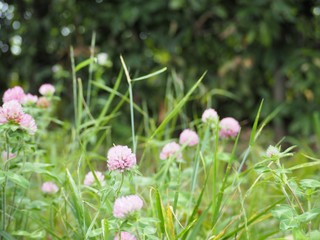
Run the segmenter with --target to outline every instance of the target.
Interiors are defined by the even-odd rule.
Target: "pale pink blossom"
[[[37,130],[37,126],[35,122],[35,121],[31,115],[27,114],[23,114],[23,115],[20,121],[20,126],[27,131],[30,135],[34,135]]]
[[[179,143],[182,145],[186,145],[191,146],[197,145],[199,142],[199,138],[196,132],[190,129],[185,129],[180,135],[179,139]]]
[[[207,109],[203,112],[202,117],[202,122],[206,123],[209,122],[217,122],[219,117],[217,113],[214,109],[210,108],[208,109]]]
[[[54,194],[58,192],[59,190],[58,186],[55,183],[51,182],[45,182],[43,183],[41,188],[43,193],[52,194]]]
[[[6,90],[3,96],[3,103],[4,103],[8,102],[12,100],[16,100],[17,102],[21,103],[25,95],[24,91],[20,86],[16,86],[12,88]]]
[[[160,159],[163,160],[167,159],[171,157],[174,157],[178,159],[182,159],[182,156],[181,149],[180,145],[175,142],[172,142],[168,143],[163,147],[161,152],[160,155]]]
[[[114,240],[136,240],[136,237],[133,235],[131,233],[122,231],[119,235],[119,233],[115,236]]]
[[[143,207],[143,202],[141,198],[139,196],[135,195],[127,195],[129,196],[125,196],[117,198],[114,204],[113,209],[113,213],[114,217],[119,218],[124,218],[131,214],[132,213],[139,210]]]
[[[84,185],[89,186],[91,186],[94,182],[95,184],[96,180],[92,172],[91,171],[87,173],[84,180]],[[99,172],[100,171],[95,171],[95,174],[97,178],[101,184],[104,182],[104,177],[103,173]]]
[[[8,122],[19,123],[21,119],[24,114],[21,104],[16,100],[10,100],[12,101],[5,102],[1,108],[0,106],[0,123],[4,123]]]
[[[0,108],[0,125],[3,124],[7,123],[7,120],[3,112],[3,108],[1,106]]]
[[[3,161],[10,160],[16,157],[16,154],[15,153],[11,153],[10,151],[9,156],[9,157],[7,160],[8,155],[6,151],[3,151],[1,154],[1,158],[2,156]]]
[[[49,100],[45,97],[40,97],[37,102],[37,104],[36,102],[37,107],[42,108],[47,108],[51,105],[50,104]]]
[[[231,138],[237,136],[240,130],[240,126],[238,121],[231,117],[226,117],[228,118],[223,118],[220,122],[220,127],[219,136],[222,138]]]
[[[40,94],[45,96],[49,96],[53,95],[55,91],[55,87],[52,84],[46,83],[42,85],[41,85],[39,89]]]
[[[114,170],[118,170],[122,172],[122,171],[131,169],[135,164],[136,166],[136,156],[132,151],[131,149],[126,146],[117,145],[109,149],[107,156],[107,163],[109,170],[113,171]]]
[[[31,105],[37,103],[38,99],[38,96],[30,94],[29,92],[28,94],[26,94],[22,100],[22,104],[29,105]]]

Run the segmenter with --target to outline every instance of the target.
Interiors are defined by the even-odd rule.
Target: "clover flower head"
[[[58,186],[55,183],[51,182],[45,182],[43,183],[41,188],[43,193],[52,194],[54,194],[58,192],[59,190]]]
[[[266,156],[269,158],[276,157],[280,155],[280,151],[277,147],[270,145],[269,145],[268,149],[267,147]]]
[[[127,195],[129,196],[125,196],[117,198],[114,204],[113,209],[113,213],[114,217],[119,218],[124,218],[128,216],[132,213],[139,210],[143,207],[143,202],[141,198],[139,196],[135,195]]]
[[[1,108],[0,106],[0,123],[4,123],[8,122],[19,123],[21,119],[24,114],[21,104],[16,100],[10,100],[12,101],[5,102]]]
[[[220,122],[220,127],[219,136],[222,138],[231,138],[237,136],[240,130],[240,126],[238,121],[231,117],[226,117],[228,118],[223,118]]]
[[[165,160],[173,156],[174,156],[178,159],[182,159],[182,153],[180,152],[181,148],[179,144],[175,142],[171,142],[169,143],[168,143],[163,147],[161,152],[160,154],[160,158],[161,160]]]
[[[49,100],[45,97],[40,97],[37,102],[37,104],[36,102],[37,107],[42,108],[47,108],[51,105],[50,104]]]
[[[107,163],[109,170],[114,171],[112,170],[117,170],[121,172],[125,170],[129,170],[130,169],[136,165],[136,156],[132,151],[131,149],[126,146],[118,145],[109,149],[107,156]]]
[[[118,233],[115,237],[114,240],[136,240],[136,237],[133,235],[131,233],[122,231],[123,232]]]
[[[5,103],[14,100],[15,100],[20,103],[21,103],[25,95],[24,90],[19,86],[15,86],[15,87],[8,89],[4,92],[3,99],[2,97],[3,103]]]
[[[179,143],[182,145],[187,144],[189,146],[193,146],[198,144],[199,142],[199,138],[196,132],[190,129],[185,129],[180,135],[179,139]]]
[[[208,109],[207,109],[203,112],[202,117],[202,122],[206,123],[209,122],[217,122],[219,117],[217,113],[214,109],[210,108]]]
[[[27,114],[23,114],[20,121],[20,126],[27,131],[30,135],[34,135],[37,130],[37,126],[35,122],[35,121],[31,115]]]
[[[30,94],[31,93],[29,93],[25,95],[22,100],[22,104],[27,105],[31,105],[36,104],[38,100],[38,96]]]
[[[39,89],[40,94],[44,96],[51,96],[53,95],[55,91],[55,87],[52,84],[46,83],[42,85],[41,85]]]
[[[87,173],[84,180],[84,185],[89,186],[90,186],[95,183],[96,179],[95,179],[93,174],[91,171]],[[100,171],[95,171],[95,174],[97,178],[101,184],[104,182],[104,177],[103,173],[99,172]]]

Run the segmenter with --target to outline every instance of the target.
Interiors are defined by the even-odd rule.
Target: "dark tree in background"
[[[204,82],[206,89],[221,88],[234,93],[238,101],[224,97],[213,97],[213,106],[225,115],[232,115],[240,119],[253,119],[257,105],[263,97],[265,101],[264,117],[280,104],[285,103],[287,107],[279,114],[277,127],[280,134],[285,122],[291,133],[298,133],[308,134],[312,133],[313,115],[320,109],[320,82],[318,78],[320,71],[319,32],[320,1],[276,0],[240,0],[236,1],[222,0],[183,0],[149,1],[136,0],[114,1],[99,0],[93,1],[58,0],[46,1],[40,0],[0,1],[0,76],[1,90],[13,85],[22,84],[31,91],[35,91],[42,82],[61,82],[66,90],[71,89],[71,82],[68,75],[54,75],[55,65],[70,71],[69,45],[73,45],[77,62],[89,58],[89,50],[92,32],[96,31],[96,52],[107,52],[113,66],[106,77],[116,76],[120,68],[119,54],[123,54],[133,74],[144,74],[164,66],[169,67],[168,74],[175,69],[188,88],[205,70],[209,70]],[[165,80],[160,78],[151,84],[146,83],[136,87],[140,95],[155,99],[155,105],[160,101],[154,94],[165,87]]]

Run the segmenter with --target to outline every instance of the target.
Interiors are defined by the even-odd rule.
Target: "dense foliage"
[[[107,52],[110,60],[102,78],[106,79],[115,76],[120,67],[119,54],[124,55],[132,73],[147,73],[159,67],[169,67],[168,75],[140,84],[136,90],[139,94],[154,100],[151,106],[159,105],[161,95],[155,93],[164,89],[165,78],[177,79],[173,76],[176,71],[187,87],[193,85],[193,80],[207,69],[207,77],[203,82],[205,89],[213,90],[199,96],[201,103],[214,105],[220,112],[227,114],[233,113],[237,118],[253,120],[254,115],[253,108],[263,97],[268,112],[284,102],[287,106],[278,117],[280,130],[284,128],[280,120],[288,127],[291,133],[308,134],[312,133],[312,113],[319,108],[320,82],[317,78],[319,74],[320,56],[318,51],[320,3],[316,1],[278,0],[232,1],[210,0],[188,0],[146,1],[137,0],[115,1],[36,0],[8,1],[0,0],[0,35],[0,81],[2,90],[7,87],[23,83],[31,92],[35,92],[41,82],[56,81],[71,91],[69,46],[74,45],[76,58],[80,61],[89,57],[92,32],[96,32],[95,53]],[[235,93],[216,97],[220,92],[216,89],[223,89]],[[85,85],[88,79],[86,71],[83,76]],[[60,67],[68,71],[56,71]],[[233,97],[232,101],[226,96]]]

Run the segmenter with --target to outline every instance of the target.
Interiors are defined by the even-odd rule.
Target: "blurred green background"
[[[209,70],[199,91],[205,93],[197,100],[200,114],[206,106],[214,107],[223,116],[232,116],[240,120],[245,124],[251,122],[255,115],[257,107],[263,97],[265,101],[262,116],[266,116],[278,106],[284,103],[284,107],[276,119],[275,130],[279,136],[286,134],[309,136],[313,134],[313,122],[320,108],[320,50],[320,0],[237,0],[167,0],[159,1],[126,0],[120,1],[95,0],[90,1],[62,0],[54,0],[48,1],[38,0],[0,1],[0,74],[1,94],[6,88],[16,85],[22,85],[32,93],[36,93],[42,82],[50,82],[62,87],[62,99],[72,100],[72,83],[70,75],[70,44],[74,49],[77,63],[90,57],[90,45],[93,32],[96,32],[95,53],[107,53],[108,60],[103,71],[98,77],[113,82],[121,67],[119,56],[123,55],[133,77],[143,75],[167,66],[169,70],[155,79],[139,83],[135,87],[136,101],[147,99],[151,109],[160,107],[165,89],[167,78],[180,79],[186,92],[204,71]],[[81,75],[85,86],[88,80],[88,73],[86,69]],[[233,94],[215,95],[219,90],[228,91]]]

